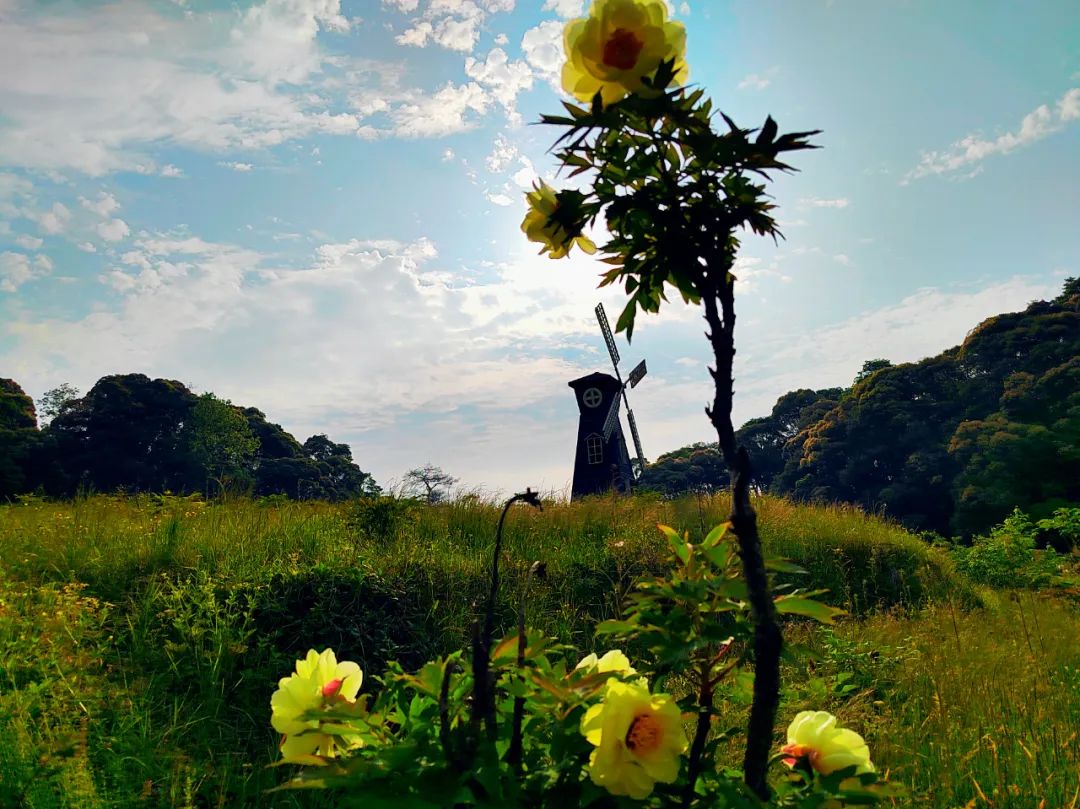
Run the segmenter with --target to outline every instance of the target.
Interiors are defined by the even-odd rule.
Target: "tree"
[[[444,490],[457,483],[458,479],[444,472],[440,467],[429,464],[425,464],[424,466],[410,470],[404,475],[404,491],[410,495],[423,497],[430,504],[434,504],[443,500],[447,494]]]
[[[181,447],[188,457],[195,478],[188,483],[193,486],[198,480],[201,486],[210,480],[216,481],[221,490],[253,483],[252,464],[259,444],[250,427],[247,418],[240,409],[208,392],[199,396],[182,428]]]
[[[49,425],[47,432],[55,441],[56,458],[67,478],[61,486],[68,495],[82,485],[106,491],[121,489],[143,491],[187,490],[190,482],[190,462],[182,447],[182,430],[198,398],[187,387],[174,380],[152,379],[140,373],[102,377],[82,399],[69,401]]]
[[[38,412],[44,426],[57,416],[71,403],[79,399],[80,391],[65,381],[55,388],[48,390],[38,401]]]
[[[0,499],[5,499],[25,491],[28,487],[28,467],[40,441],[33,401],[14,380],[0,378]]]
[[[370,474],[363,472],[353,460],[350,447],[346,444],[332,442],[325,434],[313,435],[304,443],[303,450],[319,469],[321,482],[321,497],[332,500],[341,500],[362,497],[376,496],[382,492]]]
[[[865,360],[861,369],[857,374],[854,380],[854,384],[858,384],[879,370],[892,367],[891,361],[882,358]]]
[[[1076,279],[1068,279],[1063,293],[1052,301],[1035,301],[1023,311],[990,317],[972,330],[960,346],[914,364],[879,366],[876,360],[868,362],[851,390],[788,443],[788,458],[772,489],[803,499],[856,502],[871,510],[883,510],[912,528],[968,534],[985,530],[1019,506],[1039,514],[1080,495],[1080,376],[1080,296]]]

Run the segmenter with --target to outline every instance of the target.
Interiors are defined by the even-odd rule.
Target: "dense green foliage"
[[[262,495],[282,494],[293,498],[338,500],[379,493],[374,481],[354,463],[349,446],[332,442],[324,435],[311,436],[303,445],[255,408],[240,408],[209,393],[197,396],[180,382],[131,374],[102,377],[81,399],[73,388],[61,386],[43,397],[43,411],[51,420],[39,431],[32,402],[12,380],[0,380],[0,499],[37,490],[56,496],[71,496],[79,490],[145,492],[199,492],[242,491]]]
[[[484,594],[498,507],[471,499],[440,504],[360,509],[347,504],[226,502],[147,497],[96,497],[59,505],[35,500],[0,508],[0,734],[0,807],[332,807],[333,796],[263,792],[287,775],[259,765],[276,758],[276,740],[268,727],[269,699],[277,681],[309,647],[332,646],[372,675],[396,658],[410,672],[432,657],[460,647]],[[830,709],[866,735],[878,763],[915,789],[911,805],[942,788],[961,806],[976,795],[972,782],[955,768],[956,756],[968,754],[982,790],[999,790],[998,806],[1020,808],[1045,795],[1048,806],[1068,806],[1079,752],[1074,743],[1050,745],[1080,730],[1075,690],[1080,661],[1073,639],[1080,626],[1075,610],[1028,599],[966,614],[983,599],[954,569],[948,553],[853,508],[804,506],[772,498],[757,499],[767,552],[788,557],[810,572],[791,581],[803,587],[829,588],[828,600],[857,616],[822,635],[794,620],[788,627],[793,654],[785,665],[782,723],[803,708]],[[660,572],[666,546],[657,521],[688,529],[695,540],[728,510],[726,497],[665,500],[643,497],[591,500],[511,513],[505,533],[504,582],[496,612],[499,633],[513,627],[525,571],[535,558],[548,561],[546,578],[534,581],[527,607],[529,623],[584,652],[593,647],[592,627],[596,620],[626,617],[618,608],[640,575]],[[744,678],[717,693],[720,729],[742,724],[749,693]],[[991,725],[987,708],[971,697],[969,681],[995,700]],[[732,742],[723,759],[736,765],[740,753]],[[1029,761],[1023,748],[1047,752]],[[368,676],[365,692],[379,688]]]
[[[1080,279],[1069,279],[1057,299],[1032,303],[1024,311],[990,318],[974,329],[960,346],[919,362],[894,366],[883,360],[868,360],[851,388],[792,392],[781,397],[770,416],[749,422],[739,430],[740,439],[752,450],[759,488],[813,502],[851,502],[898,519],[911,528],[968,536],[984,532],[1019,507],[1039,518],[1048,516],[1057,508],[1080,501]],[[668,493],[724,487],[728,482],[715,458],[715,446],[698,444],[661,457],[646,473],[644,485]]]

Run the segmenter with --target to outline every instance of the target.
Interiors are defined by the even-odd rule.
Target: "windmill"
[[[613,488],[627,493],[644,469],[645,461],[635,419],[627,398],[626,387],[634,388],[648,372],[644,359],[631,371],[624,383],[619,368],[620,356],[603,305],[597,304],[595,313],[612,361],[615,375],[596,372],[570,382],[569,386],[575,390],[579,408],[579,425],[572,493],[572,498],[601,493]],[[630,459],[620,419],[620,408],[626,405],[627,417],[636,453],[634,461]]]

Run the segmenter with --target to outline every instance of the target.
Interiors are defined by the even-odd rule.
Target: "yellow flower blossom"
[[[594,653],[589,654],[578,663],[574,670],[584,670],[590,673],[595,670],[600,673],[612,673],[626,675],[632,675],[636,673],[629,660],[621,650],[611,650],[600,658]]]
[[[557,191],[542,181],[534,185],[535,191],[526,193],[529,209],[520,227],[529,240],[544,245],[541,254],[547,252],[552,259],[562,258],[568,255],[572,246],[576,244],[584,251],[590,254],[596,252],[596,245],[587,237],[583,235],[571,236],[558,224],[551,220],[558,207]]]
[[[362,671],[356,663],[347,661],[338,662],[332,649],[327,649],[320,653],[310,649],[305,659],[296,661],[295,673],[280,680],[278,689],[271,697],[271,724],[282,736],[280,747],[283,757],[288,760],[314,755],[333,757],[342,750],[354,748],[360,745],[360,736],[324,733],[323,725],[319,720],[302,718],[306,713],[330,706],[339,701],[354,703],[363,680]]]
[[[562,85],[564,90],[582,102],[589,102],[599,90],[605,105],[615,103],[629,93],[647,95],[652,91],[641,82],[643,77],[653,75],[662,61],[676,59],[674,85],[686,83],[689,71],[685,61],[686,35],[685,28],[680,22],[668,21],[664,0],[595,0],[588,17],[571,20],[564,29],[564,46],[567,58],[562,71]]]
[[[836,727],[837,718],[825,711],[803,711],[794,718],[787,731],[787,743],[781,751],[789,756],[783,760],[790,766],[794,766],[800,758],[806,760],[814,770],[824,775],[852,766],[857,766],[856,774],[874,772],[868,747],[863,738],[853,731]]]
[[[624,795],[639,800],[650,794],[656,782],[673,783],[679,775],[680,757],[688,747],[682,725],[680,712],[672,697],[661,694],[651,695],[643,680],[628,684],[611,677],[606,684],[602,702],[589,708],[581,722],[580,731],[596,749],[590,754],[589,773],[592,781],[614,795]]]

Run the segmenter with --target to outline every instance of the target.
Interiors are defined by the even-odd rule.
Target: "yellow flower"
[[[310,649],[305,659],[296,661],[296,672],[280,680],[278,689],[271,697],[272,716],[271,723],[275,730],[283,734],[280,745],[281,753],[286,760],[315,755],[333,757],[341,750],[360,746],[360,736],[348,734],[342,735],[326,733],[319,719],[302,719],[304,714],[342,701],[354,703],[363,679],[363,673],[355,662],[338,662],[332,649],[326,649],[321,654]]]
[[[874,772],[867,744],[855,731],[836,727],[837,718],[825,711],[803,711],[794,718],[787,731],[787,744],[781,750],[789,756],[784,762],[793,767],[799,759],[804,759],[818,772],[824,775],[852,766],[857,766],[856,774]]]
[[[650,794],[656,782],[671,783],[677,779],[680,767],[679,756],[687,750],[687,742],[682,726],[680,712],[672,697],[663,694],[651,695],[643,680],[633,683],[623,683],[612,677],[607,682],[602,702],[589,708],[582,720],[580,728],[587,741],[596,747],[590,756],[589,773],[592,781],[614,795],[624,795],[640,800]]]
[[[663,0],[595,0],[588,17],[571,20],[564,29],[564,45],[567,59],[562,70],[562,85],[564,90],[582,102],[589,102],[599,90],[605,105],[617,102],[629,93],[647,95],[652,91],[641,83],[642,77],[653,75],[662,61],[676,59],[674,84],[684,84],[688,77],[688,68],[685,62],[686,32],[682,23],[666,20],[667,10]]]
[[[551,219],[559,205],[555,190],[542,181],[534,185],[535,191],[526,193],[529,209],[520,227],[529,240],[544,245],[541,254],[547,252],[552,259],[562,258],[568,255],[572,246],[576,244],[584,251],[590,254],[596,252],[596,246],[590,239],[583,235],[572,236],[559,225]]]
[[[590,673],[595,670],[600,673],[612,673],[626,675],[632,675],[637,672],[631,665],[629,660],[624,653],[619,650],[611,650],[600,658],[594,653],[589,654],[578,663],[574,670],[584,670]]]

